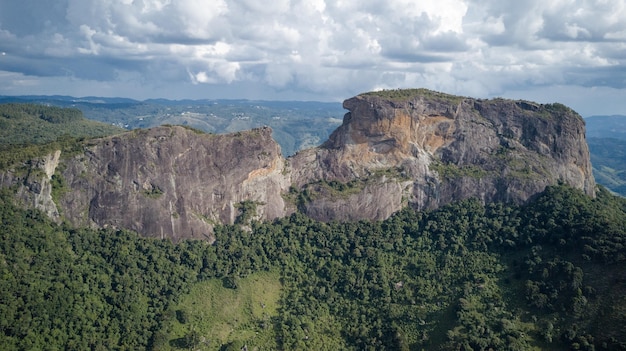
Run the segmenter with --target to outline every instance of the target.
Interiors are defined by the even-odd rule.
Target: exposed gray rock
[[[42,209],[55,220],[65,219],[76,225],[132,229],[146,236],[174,239],[199,238],[211,241],[214,224],[235,222],[242,204],[252,204],[256,219],[271,219],[286,216],[297,209],[318,220],[384,219],[407,205],[420,209],[434,208],[458,200],[475,197],[484,202],[502,201],[523,203],[550,184],[564,182],[580,189],[592,197],[595,190],[582,118],[572,110],[559,104],[543,105],[524,101],[471,99],[422,90],[397,91],[400,98],[388,92],[363,94],[345,101],[346,114],[343,123],[322,146],[304,150],[285,160],[268,127],[225,135],[199,134],[188,128],[167,126],[134,131],[111,137],[87,141],[83,153],[71,155],[54,154],[31,162],[31,172],[21,176],[6,171],[0,178],[4,186],[17,185],[19,199],[28,206]],[[67,189],[55,205],[52,197],[51,180],[54,173],[62,177]]]
[[[31,160],[19,170],[12,169],[7,171],[0,175],[0,183],[4,187],[17,187],[16,198],[18,203],[28,208],[35,208],[43,212],[56,222],[60,222],[60,217],[58,209],[52,197],[52,186],[51,181],[59,164],[61,153],[60,151],[56,151],[51,154],[45,156],[39,159]]]
[[[595,182],[592,175],[583,119],[572,110],[560,104],[542,105],[530,102],[499,99],[491,100],[479,100],[454,96],[423,90],[414,90],[401,99],[388,98],[376,93],[365,94],[346,100],[343,105],[348,110],[343,123],[321,148],[308,150],[295,155],[291,161],[295,168],[293,182],[302,188],[317,179],[345,182],[369,176],[370,185],[360,193],[350,195],[350,200],[356,203],[368,203],[370,193],[378,193],[372,175],[383,169],[397,169],[398,185],[409,178],[413,186],[400,186],[390,190],[386,182],[378,184],[387,190],[378,195],[379,205],[396,210],[407,204],[419,209],[434,208],[457,200],[474,197],[484,202],[501,201],[523,203],[549,185],[563,182],[581,189],[591,196],[595,195]],[[325,210],[334,206],[328,202],[317,199],[304,207],[306,214],[321,220],[336,219],[335,211]],[[370,209],[359,208],[351,217],[382,219],[387,215]],[[343,205],[344,199],[335,201],[335,206]]]
[[[279,147],[271,138],[271,129],[265,128],[226,135],[199,134],[181,127],[159,127],[152,129],[135,131],[95,141],[85,148],[85,153],[66,160],[67,166],[63,174],[68,185],[75,191],[63,197],[60,205],[64,208],[64,216],[75,224],[132,229],[147,236],[177,239],[184,238],[201,238],[212,240],[213,226],[218,223],[233,223],[238,213],[237,205],[245,201],[255,201],[258,219],[271,219],[283,216],[285,206],[281,194],[289,187],[282,173],[284,164]]]

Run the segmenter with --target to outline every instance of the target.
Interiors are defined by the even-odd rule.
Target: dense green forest
[[[550,187],[525,207],[500,204],[483,205],[472,199],[427,212],[404,210],[383,222],[319,223],[299,214],[272,222],[217,227],[215,244],[198,241],[173,242],[143,238],[126,231],[80,229],[52,223],[39,212],[15,207],[7,190],[0,197],[0,344],[3,350],[184,350],[294,349],[413,350],[551,350],[626,350],[626,272],[623,265],[626,258],[626,201],[600,188],[596,200],[564,185]]]
[[[565,185],[551,186],[526,205],[484,204],[472,199],[422,213],[408,208],[381,222],[319,223],[299,214],[271,222],[251,222],[246,202],[241,204],[237,224],[215,227],[216,243],[148,239],[124,230],[75,228],[65,224],[54,224],[41,212],[15,207],[10,188],[0,192],[0,349],[9,350],[351,350],[626,350],[626,201],[601,187],[595,200]],[[33,105],[0,105],[0,118],[3,128],[0,168],[53,149],[72,152],[76,139],[114,132],[100,124],[76,128],[85,122],[80,111]],[[19,145],[30,135],[29,143],[43,144]]]

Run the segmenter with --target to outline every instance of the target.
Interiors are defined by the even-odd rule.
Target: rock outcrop
[[[111,137],[87,141],[83,153],[66,156],[56,154],[33,163],[43,176],[38,180],[5,173],[2,178],[3,185],[17,184],[22,199],[41,204],[49,216],[82,225],[131,229],[150,237],[212,239],[213,225],[220,223],[234,223],[244,211],[256,219],[276,219],[298,210],[318,220],[384,219],[407,205],[420,209],[434,208],[453,201],[474,197],[484,202],[501,201],[523,203],[550,184],[564,182],[594,196],[595,183],[592,175],[583,119],[571,109],[559,104],[542,105],[524,101],[471,99],[419,89],[366,93],[347,100],[343,104],[348,111],[341,125],[321,147],[304,150],[285,160],[267,128],[225,135],[202,134],[182,127],[165,126],[147,130],[138,130]],[[53,202],[48,187],[54,173],[64,182],[65,191]],[[40,184],[39,197],[35,196],[35,184]]]
[[[15,196],[16,201],[25,207],[37,209],[41,211],[56,221],[60,220],[57,206],[53,198],[53,178],[60,161],[61,151],[58,150],[39,159],[31,160],[17,170],[14,169],[0,174],[0,184],[4,187],[16,187],[17,190]]]
[[[387,211],[372,207],[356,211],[364,218],[383,218],[407,205],[420,209],[433,208],[457,200],[474,197],[486,202],[500,201],[521,203],[543,190],[547,185],[563,182],[584,190],[589,195],[594,196],[595,188],[585,136],[584,121],[576,112],[560,104],[541,105],[530,102],[499,99],[491,100],[478,100],[422,90],[403,90],[363,94],[345,101],[343,107],[350,111],[345,115],[343,123],[320,148],[306,150],[294,156],[292,162],[295,174],[292,180],[300,189],[317,180],[348,182],[358,179],[367,179],[368,184],[360,192],[354,191],[330,203],[327,196],[312,196],[312,200],[302,206],[305,212],[320,220],[355,218],[355,213],[345,213],[338,209],[346,207],[345,203],[367,203],[375,188],[384,188],[387,195],[377,200]],[[389,173],[380,171],[395,170],[395,187],[389,187]],[[314,193],[325,193],[322,185],[311,188]]]
[[[284,215],[284,202],[281,194],[290,186],[282,174],[284,163],[278,144],[273,141],[269,127],[227,135],[199,134],[195,131],[180,127],[159,127],[147,130],[139,130],[95,141],[85,147],[85,153],[65,160],[66,167],[61,173],[68,187],[74,190],[65,194],[59,203],[63,216],[75,224],[96,227],[109,227],[130,229],[147,236],[177,239],[184,238],[200,238],[212,240],[213,226],[218,223],[233,223],[239,212],[238,206],[245,202],[254,204],[257,219],[275,218]]]

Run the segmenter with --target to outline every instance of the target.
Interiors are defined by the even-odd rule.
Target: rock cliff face
[[[18,171],[12,170],[0,174],[0,184],[4,187],[16,187],[16,201],[28,208],[34,208],[40,210],[55,220],[59,221],[59,213],[55,202],[52,195],[53,189],[52,179],[59,164],[61,152],[57,150],[53,153],[36,160],[31,160]]]
[[[307,150],[294,156],[292,162],[295,173],[292,180],[300,188],[311,186],[313,192],[322,194],[303,205],[304,211],[317,219],[350,219],[360,215],[364,218],[383,218],[407,205],[420,209],[436,207],[456,200],[475,197],[485,202],[502,201],[523,202],[544,189],[546,185],[564,182],[594,195],[595,183],[592,175],[583,119],[571,109],[559,104],[541,105],[528,102],[499,99],[491,100],[479,100],[448,95],[425,90],[407,90],[364,94],[344,101],[344,107],[348,110],[343,123],[320,148]],[[317,180],[348,182],[358,179],[368,179],[362,190],[344,194],[329,202],[322,186],[306,185]],[[372,206],[352,212],[343,211],[347,203],[369,203],[370,194],[384,188],[386,196],[377,198],[378,207]],[[390,187],[390,174],[394,179]]]
[[[285,160],[267,128],[226,135],[201,134],[181,127],[164,127],[135,131],[108,138],[91,140],[80,154],[63,157],[57,153],[33,163],[42,176],[21,178],[9,173],[2,175],[3,185],[17,184],[24,203],[44,209],[51,217],[82,225],[131,229],[152,237],[212,239],[212,227],[218,223],[233,223],[244,210],[257,219],[271,219],[284,216],[298,210],[318,220],[384,219],[406,205],[421,209],[434,208],[453,201],[475,196],[485,202],[502,201],[522,203],[551,184],[565,182],[593,196],[595,187],[585,136],[584,120],[574,112],[561,104],[541,105],[523,101],[473,99],[448,95],[420,89],[368,93],[346,100],[343,105],[348,111],[342,124],[322,146],[302,151]],[[65,181],[64,191],[52,202],[52,174]]]
[[[289,186],[282,172],[284,163],[279,146],[271,139],[271,129],[265,128],[228,135],[201,134],[181,127],[159,127],[148,130],[139,130],[95,141],[85,147],[84,153],[65,160],[65,167],[60,173],[70,191],[66,192],[57,205],[62,208],[61,215],[75,224],[96,227],[109,227],[130,229],[147,236],[177,239],[184,238],[200,238],[212,240],[213,225],[217,223],[233,223],[239,212],[238,206],[246,201],[255,204],[256,217],[263,219],[283,216],[285,204],[281,195]]]

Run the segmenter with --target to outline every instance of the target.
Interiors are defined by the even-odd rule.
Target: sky
[[[626,0],[612,0],[271,0],[2,0],[0,4],[0,95],[55,95],[182,99],[223,99],[342,101],[360,93],[374,90],[404,88],[426,88],[451,94],[481,98],[503,97],[547,103],[558,102],[568,105],[584,116],[626,113]]]

